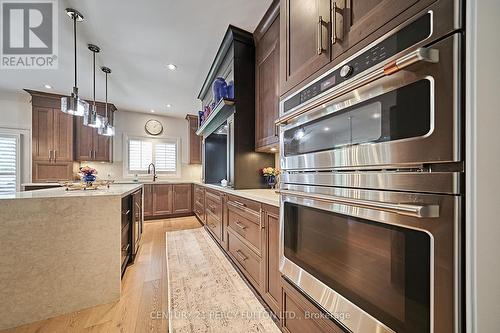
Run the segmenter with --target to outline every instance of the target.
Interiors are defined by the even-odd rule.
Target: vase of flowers
[[[88,186],[92,186],[92,183],[96,180],[97,170],[88,166],[86,166],[80,168],[80,173],[82,177],[82,182],[83,182]]]
[[[277,168],[269,167],[267,167],[262,169],[262,174],[266,180],[266,183],[271,187],[269,188],[274,189],[276,185],[277,181],[277,177],[279,176],[280,172]]]

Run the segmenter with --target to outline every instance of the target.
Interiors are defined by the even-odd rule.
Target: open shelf
[[[223,98],[219,102],[209,116],[204,122],[198,129],[196,133],[199,136],[212,132],[216,129],[234,112],[234,108],[235,100]]]

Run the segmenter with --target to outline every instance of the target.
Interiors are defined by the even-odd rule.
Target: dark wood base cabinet
[[[159,183],[157,184],[150,184],[144,185],[144,217],[146,220],[184,216],[192,215],[193,211],[192,202],[192,184],[167,184]]]
[[[235,266],[279,320],[282,331],[289,333],[345,333],[338,325],[282,277],[279,271],[279,208],[215,190],[201,185],[194,185],[194,204],[195,214],[215,241],[231,260]],[[202,212],[197,212],[196,207],[204,202],[206,209]]]

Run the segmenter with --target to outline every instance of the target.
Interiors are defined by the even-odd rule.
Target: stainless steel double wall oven
[[[461,10],[459,1],[438,1],[426,10],[348,59],[298,92],[281,101],[280,112],[281,195],[281,255],[280,270],[286,278],[348,331],[355,333],[389,332],[408,333],[459,333],[461,312],[461,250],[463,186],[462,86],[461,82],[462,52]]]

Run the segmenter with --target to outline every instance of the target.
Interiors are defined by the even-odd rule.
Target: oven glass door
[[[431,103],[431,80],[424,79],[352,106],[284,132],[284,153],[286,157],[295,155],[326,151],[342,147],[368,143],[376,143],[421,137],[427,135],[432,130]]]
[[[399,227],[323,210],[290,202],[284,202],[284,232],[283,251],[286,258],[312,275],[317,279],[396,332],[401,333],[425,333],[430,331],[431,237],[425,232]]]

